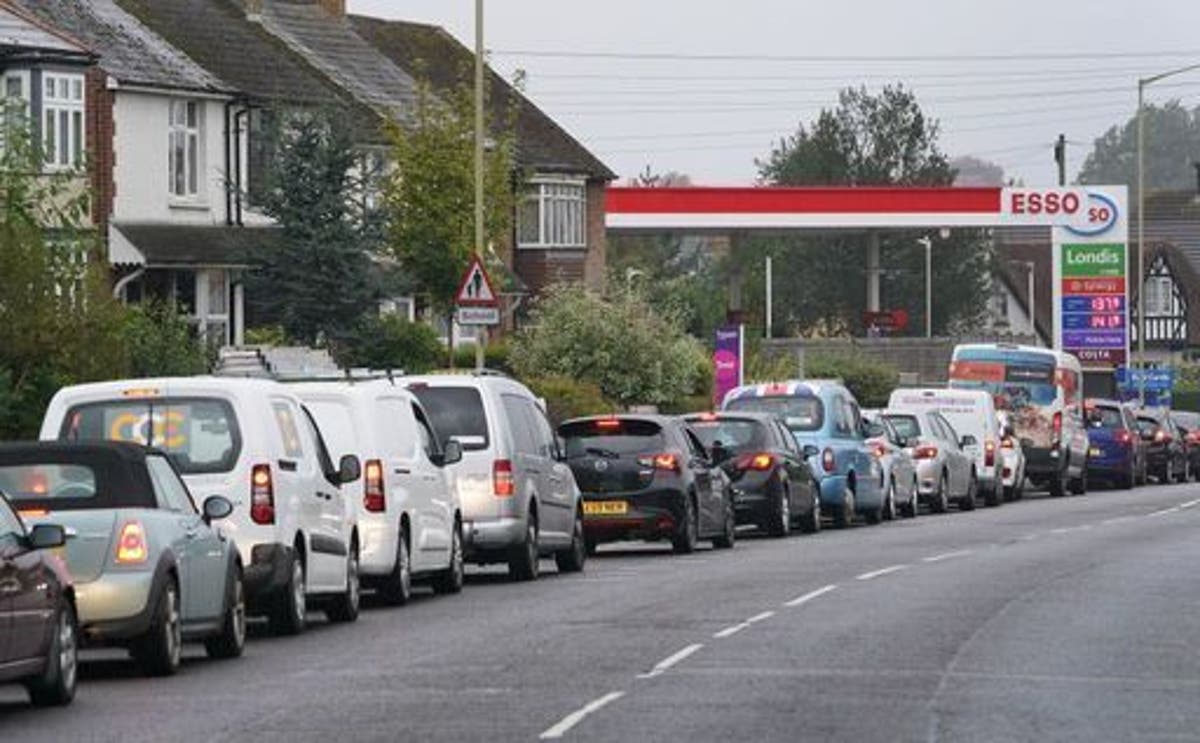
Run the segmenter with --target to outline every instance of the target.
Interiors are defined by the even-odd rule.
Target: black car
[[[76,687],[78,635],[73,589],[63,562],[51,552],[64,545],[66,536],[62,526],[47,524],[38,525],[27,531],[22,521],[4,496],[0,493],[0,682],[20,682],[26,687],[33,703],[38,706],[66,705],[73,699]]]
[[[1189,466],[1184,436],[1176,426],[1168,411],[1147,408],[1137,411],[1137,424],[1140,436],[1146,445],[1146,471],[1161,484],[1188,481]]]
[[[1172,411],[1171,416],[1184,440],[1187,455],[1189,475],[1194,478],[1200,478],[1200,413],[1185,411]]]
[[[731,548],[736,538],[736,522],[728,478],[722,469],[712,463],[699,439],[677,418],[649,415],[624,415],[575,419],[562,424],[558,432],[565,442],[565,460],[572,470],[583,497],[585,541],[590,552],[600,543],[635,539],[652,541],[670,539],[676,554],[692,553],[700,539],[711,539],[715,548]]]
[[[685,417],[685,421],[705,446],[713,462],[722,467],[732,484],[734,505],[738,524],[753,524],[775,537],[787,536],[795,525],[807,533],[820,528],[819,496],[803,451],[778,417],[764,413],[705,413]]]

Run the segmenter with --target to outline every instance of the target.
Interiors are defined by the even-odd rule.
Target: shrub
[[[270,325],[246,329],[244,335],[244,341],[246,345],[255,346],[287,346],[291,344],[285,330],[280,325]]]
[[[402,370],[407,373],[424,373],[438,366],[444,355],[444,347],[436,331],[428,324],[411,322],[397,315],[366,317],[358,323],[350,334],[333,344],[332,351],[339,366],[350,368],[355,367]]]
[[[152,301],[128,308],[123,329],[130,359],[130,375],[134,377],[173,376],[187,376],[205,373],[210,370],[211,360],[208,348],[197,341],[187,319],[174,304]]]
[[[506,339],[497,341],[489,341],[485,349],[484,366],[489,369],[510,374],[514,372],[510,363],[510,347]],[[455,349],[455,366],[459,369],[474,369],[476,362],[476,347],[472,345],[465,345]]]
[[[891,393],[899,383],[899,372],[890,365],[861,356],[844,354],[845,355],[815,355],[806,361],[806,377],[840,379],[857,399],[860,405],[866,408],[886,407]]]
[[[548,415],[554,427],[571,418],[615,412],[617,405],[605,397],[597,385],[562,377],[543,377],[523,380],[535,394],[546,401]]]

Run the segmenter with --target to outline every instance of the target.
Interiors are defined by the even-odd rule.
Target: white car
[[[974,509],[977,480],[972,458],[961,449],[963,441],[942,415],[934,410],[888,410],[880,411],[880,416],[889,423],[901,439],[916,465],[920,501],[928,505],[934,513],[946,512],[950,502],[957,502],[961,510]]]
[[[207,377],[114,381],[62,388],[52,399],[42,423],[41,439],[129,441],[164,450],[197,499],[221,494],[235,505],[231,515],[220,523],[220,531],[236,543],[242,560],[248,612],[267,615],[273,632],[292,635],[304,630],[308,605],[324,609],[333,621],[355,621],[359,610],[359,536],[355,509],[343,498],[343,486],[360,479],[360,460],[348,454],[335,466],[311,417],[291,389],[269,380]]]
[[[386,380],[300,383],[291,386],[315,418],[335,455],[356,455],[363,463],[362,492],[350,495],[357,513],[360,532],[360,568],[365,586],[376,590],[385,601],[397,606],[409,602],[413,580],[428,579],[437,593],[458,593],[463,585],[462,512],[444,468],[461,460],[463,450],[457,441],[447,441],[444,448],[420,402],[410,392]]]
[[[1025,478],[1025,458],[1024,451],[1009,421],[1006,411],[1000,411],[999,418],[1003,435],[1001,440],[1002,472],[1005,500],[1011,501],[1021,499],[1023,495]]]

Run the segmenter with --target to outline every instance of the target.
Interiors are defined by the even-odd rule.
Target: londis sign
[[[1012,188],[1002,191],[1003,224],[1060,227],[1075,235],[1088,237],[1102,235],[1116,227],[1123,216],[1121,205],[1124,199],[1110,193],[1111,189],[1097,190],[1074,188],[1054,188],[1042,189]]]

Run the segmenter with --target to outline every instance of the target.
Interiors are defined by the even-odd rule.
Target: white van
[[[961,390],[936,388],[906,389],[893,390],[888,406],[889,410],[910,411],[937,411],[950,423],[961,438],[960,445],[973,461],[979,491],[988,506],[999,506],[1003,499],[1003,463],[1001,453],[1002,430],[991,395],[981,390]]]
[[[992,397],[997,410],[1005,412],[1010,427],[1025,456],[1025,473],[1031,483],[1048,488],[1052,495],[1061,496],[1068,488],[1077,495],[1087,491],[1086,469],[1088,452],[1088,437],[1083,418],[1083,377],[1080,363],[1075,356],[1061,351],[1011,344],[963,344],[955,348],[949,371],[949,387],[958,390],[983,390]]]
[[[369,381],[307,382],[290,385],[313,415],[334,456],[355,454],[363,463],[363,488],[349,496],[356,512],[360,531],[360,568],[364,583],[391,605],[407,604],[413,580],[428,579],[437,593],[458,593],[463,587],[462,517],[458,499],[447,479],[446,467],[462,459],[461,445],[455,440],[442,445],[422,405],[410,392],[386,380]]]
[[[234,512],[220,523],[220,531],[236,542],[243,566],[248,612],[267,615],[273,631],[284,635],[302,632],[309,603],[323,608],[333,621],[354,621],[359,609],[359,540],[355,510],[343,499],[342,486],[360,479],[360,460],[346,455],[335,468],[315,423],[289,388],[269,380],[207,377],[128,380],[65,387],[52,398],[39,435],[45,440],[117,440],[152,446],[166,452],[196,498],[222,495],[234,504]]]

